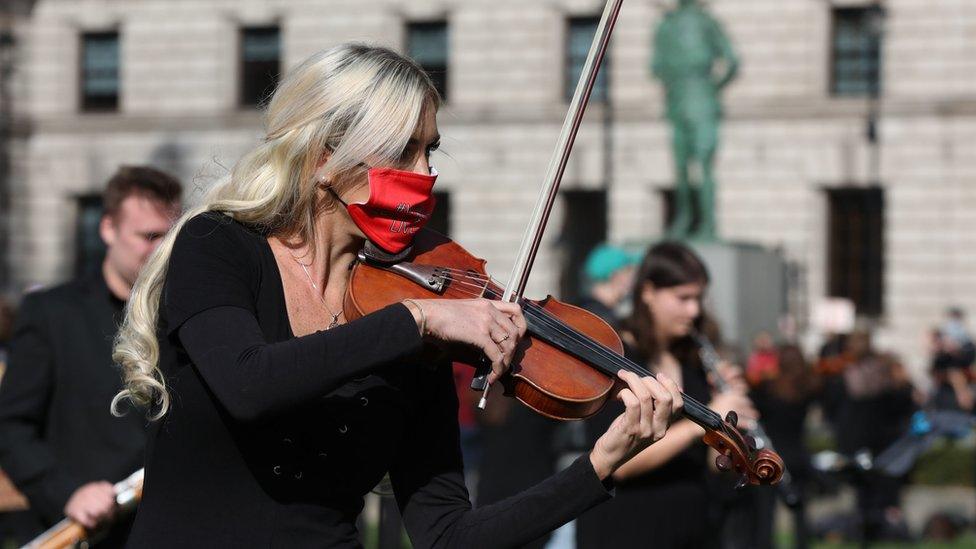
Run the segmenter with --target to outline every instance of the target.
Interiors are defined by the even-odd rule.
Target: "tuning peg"
[[[737,483],[734,488],[737,490],[741,489],[745,487],[749,484],[749,480],[747,475],[743,474]]]
[[[715,462],[716,466],[719,471],[726,472],[731,470],[733,464],[731,459],[728,455],[721,454],[716,457]]]
[[[737,427],[738,417],[734,410],[730,410],[727,415],[725,419],[728,423],[732,425],[732,427]]]
[[[744,435],[744,439],[749,448],[753,451],[758,450],[757,440],[751,435]]]

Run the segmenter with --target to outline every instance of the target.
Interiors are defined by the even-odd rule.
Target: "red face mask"
[[[365,203],[348,204],[347,209],[352,219],[356,224],[371,241],[388,253],[396,254],[402,251],[412,243],[415,233],[428,222],[435,206],[436,200],[432,193],[432,189],[437,177],[436,170],[432,170],[431,176],[389,168],[372,168],[368,170],[369,198]]]

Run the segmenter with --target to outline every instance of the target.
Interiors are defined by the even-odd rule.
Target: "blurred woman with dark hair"
[[[701,442],[704,430],[689,420],[681,420],[671,426],[666,437],[617,470],[613,476],[617,484],[617,497],[609,503],[586,513],[579,519],[578,547],[583,548],[612,547],[699,548],[705,544],[710,533],[704,521],[708,500],[706,480],[709,449]],[[650,248],[641,262],[636,276],[631,317],[627,321],[627,355],[635,361],[647,365],[650,370],[676,380],[684,393],[700,401],[709,402],[709,407],[723,416],[733,408],[744,419],[756,418],[756,413],[745,393],[745,385],[741,378],[734,379],[735,390],[713,396],[695,344],[690,335],[693,330],[708,334],[714,326],[702,309],[702,299],[709,282],[708,271],[699,257],[690,248],[675,242],[663,242]],[[587,422],[591,439],[605,429],[619,412],[618,405],[608,404],[602,412]]]
[[[804,502],[804,489],[812,478],[810,455],[804,439],[806,419],[810,406],[820,393],[821,381],[807,362],[800,347],[794,344],[782,344],[777,348],[778,370],[775,376],[761,382],[751,395],[762,418],[766,432],[775,443],[776,448],[792,477],[794,487],[798,492],[797,502],[792,509],[797,547],[806,547],[807,531]],[[763,539],[771,539],[774,522],[775,502],[776,495],[771,489],[762,493],[767,498],[766,505],[761,506],[765,514],[756,522],[771,531]]]
[[[848,341],[848,353],[854,359],[843,371],[844,394],[837,410],[837,421],[834,427],[838,450],[843,454],[850,456],[867,449],[875,457],[887,449],[910,428],[912,416],[916,409],[915,390],[900,360],[894,355],[875,350],[869,331],[854,331]],[[901,491],[906,479],[872,474],[857,486],[858,509],[861,514],[860,534],[867,540],[906,540],[909,536],[904,515],[901,509]]]

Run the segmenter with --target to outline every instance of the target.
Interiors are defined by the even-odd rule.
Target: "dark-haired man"
[[[115,418],[109,411],[111,399],[121,387],[120,373],[111,358],[112,341],[138,273],[180,212],[181,184],[171,176],[149,167],[123,167],[110,179],[103,194],[103,215],[98,229],[107,249],[99,272],[46,290],[29,293],[23,300],[12,339],[7,372],[0,387],[0,466],[28,499],[33,517],[44,528],[66,515],[90,529],[108,525],[115,513],[114,483],[142,467],[145,419],[138,412]],[[100,546],[122,546],[128,522],[120,520]]]

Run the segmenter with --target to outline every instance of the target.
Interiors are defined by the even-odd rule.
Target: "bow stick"
[[[565,171],[591,95],[622,5],[624,0],[608,0],[592,42],[584,65],[545,176],[545,180],[527,229],[523,237],[508,284],[501,301],[516,302],[522,297]],[[488,375],[491,369],[483,362],[471,384],[471,389],[484,391],[478,407],[484,409],[489,388]]]

